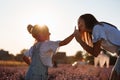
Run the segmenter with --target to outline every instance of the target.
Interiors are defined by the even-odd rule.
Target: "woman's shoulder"
[[[99,30],[103,29],[103,24],[96,24],[93,29],[94,30]]]
[[[105,22],[99,22],[99,23],[95,25],[93,29],[96,29],[94,30],[98,29],[99,30],[104,29],[108,29],[112,28],[117,29],[117,27],[109,23]]]
[[[113,28],[117,29],[118,28],[114,25],[110,23],[106,22],[100,22],[101,24],[107,28]]]

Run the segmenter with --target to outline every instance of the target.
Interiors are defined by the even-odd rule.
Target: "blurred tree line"
[[[53,61],[55,64],[60,63],[71,64],[75,62],[76,61],[78,61],[85,62],[85,63],[93,65],[94,63],[94,56],[93,56],[90,54],[86,52],[81,51],[77,51],[75,55],[73,56],[66,56],[65,52],[59,52],[54,56],[53,57]],[[110,58],[110,65],[114,65],[116,61],[117,57],[115,56],[111,56],[111,55],[106,53],[106,56],[107,54]]]
[[[85,54],[83,51],[77,51],[75,55],[73,56],[66,56],[66,53],[64,52],[59,52],[55,55],[53,57],[53,63],[57,64],[58,63],[72,64],[73,62],[78,61],[83,61],[88,63],[89,64],[94,64],[94,56],[93,56],[86,52]],[[9,52],[2,49],[0,51],[0,60],[7,60],[5,61],[10,60],[23,62],[23,59],[22,58],[24,54],[27,50],[28,49],[24,49],[20,51],[20,53],[15,56],[14,55],[9,53]],[[112,56],[108,54],[110,57],[110,65],[114,65],[116,61],[117,58]]]
[[[20,53],[15,56],[15,55],[9,53],[9,52],[2,49],[0,51],[0,60],[11,61],[18,61],[22,62],[23,61],[22,57],[23,57],[25,51],[27,51],[27,49],[24,49],[20,51]]]
[[[75,60],[76,59],[79,61],[83,60],[89,64],[92,64],[93,66],[94,62],[94,56],[93,56],[90,54],[86,52],[85,53],[81,51],[78,51],[75,56]],[[116,61],[117,57],[115,56],[111,56],[111,54],[107,53],[107,50],[105,54],[108,56],[109,56],[110,60],[110,64],[109,62],[110,65],[114,65]]]

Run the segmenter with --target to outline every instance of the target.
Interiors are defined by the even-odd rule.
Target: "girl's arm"
[[[74,37],[74,33],[72,34],[68,37],[59,43],[59,46],[63,46],[69,43]]]
[[[100,40],[95,43],[93,43],[93,47],[92,47],[88,45],[83,41],[82,40],[80,37],[80,33],[78,31],[75,35],[75,37],[77,41],[83,48],[84,49],[89,53],[96,57],[97,57],[101,50],[100,45],[101,47],[101,41],[103,40]]]
[[[31,61],[29,58],[30,57],[24,56],[23,55],[23,59],[25,62],[26,63],[29,65],[30,65]]]

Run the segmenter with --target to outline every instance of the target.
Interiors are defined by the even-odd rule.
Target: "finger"
[[[75,30],[77,30],[76,27],[75,25]]]

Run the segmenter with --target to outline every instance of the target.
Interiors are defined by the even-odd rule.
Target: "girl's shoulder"
[[[53,43],[60,42],[60,40],[55,41],[51,40],[45,42],[48,43]]]
[[[46,42],[42,42],[43,47],[44,46],[55,45],[59,44],[60,41],[44,41]]]

